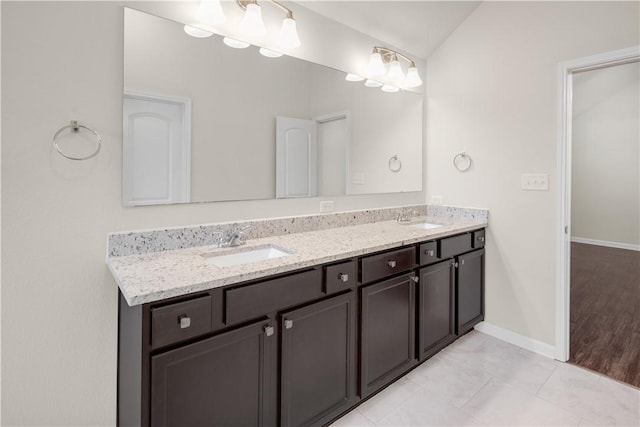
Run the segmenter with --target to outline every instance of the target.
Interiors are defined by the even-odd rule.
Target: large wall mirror
[[[278,58],[268,58],[258,54],[258,48],[234,49],[224,45],[220,35],[197,39],[184,33],[183,24],[125,7],[123,123],[123,203],[128,206],[156,204],[411,192],[422,191],[423,95],[407,91],[389,93],[345,80],[344,72],[285,55]]]

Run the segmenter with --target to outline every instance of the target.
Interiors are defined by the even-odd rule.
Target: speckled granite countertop
[[[409,224],[400,224],[395,221],[386,221],[250,239],[243,246],[232,248],[220,248],[210,245],[136,255],[107,257],[107,264],[113,274],[122,293],[129,305],[133,306],[232,284],[356,256],[476,229],[487,226],[487,217],[471,220],[467,218],[419,217],[412,219],[411,223],[428,222],[443,224],[442,227],[427,230],[414,227]],[[203,256],[215,253],[225,254],[248,250],[271,243],[294,253],[284,257],[226,267],[217,267]]]

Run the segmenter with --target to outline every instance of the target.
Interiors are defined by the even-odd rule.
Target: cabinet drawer
[[[177,342],[210,332],[212,328],[211,301],[211,297],[207,295],[202,297],[169,305],[151,309],[152,337],[152,347],[155,348]]]
[[[337,264],[326,266],[324,268],[324,289],[327,294],[341,291],[347,289],[352,289],[355,287],[357,275],[357,264],[354,259],[353,261],[344,262]]]
[[[460,235],[444,238],[439,241],[439,257],[442,259],[448,258],[462,253],[470,251],[472,248],[472,233],[466,233]]]
[[[424,243],[419,246],[419,254],[418,258],[419,262],[419,265],[426,265],[434,263],[440,260],[438,256],[437,245],[437,241],[430,242]]]
[[[411,247],[390,251],[380,254],[362,258],[361,271],[361,282],[366,283],[381,279],[412,268],[415,260],[415,247]]]
[[[481,230],[475,231],[471,234],[473,234],[472,244],[473,248],[481,248],[485,246],[485,230],[483,229]]]
[[[322,296],[321,270],[315,269],[242,287],[225,290],[225,321],[227,325],[254,318],[285,308],[309,301]]]

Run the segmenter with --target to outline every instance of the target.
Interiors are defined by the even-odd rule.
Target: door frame
[[[313,117],[312,120],[315,120],[317,124],[322,124],[339,120],[345,120],[345,166],[345,195],[349,195],[348,188],[351,184],[350,162],[351,142],[351,113],[349,109]],[[317,142],[319,146],[320,141]]]
[[[572,134],[572,116],[573,74],[593,70],[640,61],[640,45],[628,48],[612,51],[562,62],[558,64],[558,107],[557,184],[558,192],[556,205],[559,218],[556,222],[556,339],[555,345],[556,359],[565,362],[570,358],[570,258],[571,212]]]
[[[123,94],[123,106],[125,98],[147,101],[181,105],[184,111],[183,122],[182,142],[181,146],[182,150],[182,158],[183,162],[182,169],[184,175],[182,189],[182,201],[173,203],[187,203],[191,201],[191,161],[192,139],[192,102],[190,98],[170,96],[149,92],[144,92],[128,89],[124,89]],[[125,171],[131,168],[126,162],[130,161],[125,155],[124,151],[126,148],[124,142],[125,137],[123,131],[123,142],[122,165],[123,169],[122,180],[122,193],[123,205],[128,207],[133,206],[140,206],[157,204],[157,202],[143,203],[125,203],[130,199],[129,194],[130,189],[125,182]]]

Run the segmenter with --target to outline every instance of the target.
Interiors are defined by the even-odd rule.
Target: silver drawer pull
[[[412,278],[411,276],[411,280],[416,283],[420,282],[419,281],[419,276],[413,276]]]
[[[191,325],[191,318],[186,315],[180,315],[178,318],[180,327],[181,329],[185,329],[190,327]]]
[[[338,279],[343,282],[348,282],[349,280],[349,275],[344,273],[340,273],[338,276]]]
[[[275,331],[273,326],[265,326],[264,328],[264,332],[267,337],[273,336]]]
[[[397,266],[397,262],[394,260],[390,260],[392,261],[388,261],[387,263],[389,267],[394,268]]]
[[[287,319],[284,322],[285,329],[291,329],[293,326],[293,320]]]
[[[458,263],[457,262],[453,262],[451,265],[452,265],[452,267],[456,268],[458,267]]]
[[[483,236],[479,236],[478,235],[477,240],[481,242],[485,242],[485,237]]]
[[[464,265],[465,261],[463,258],[461,261],[460,259],[460,265]]]
[[[426,255],[431,257],[434,256],[434,251],[432,250],[426,250],[425,253]]]

